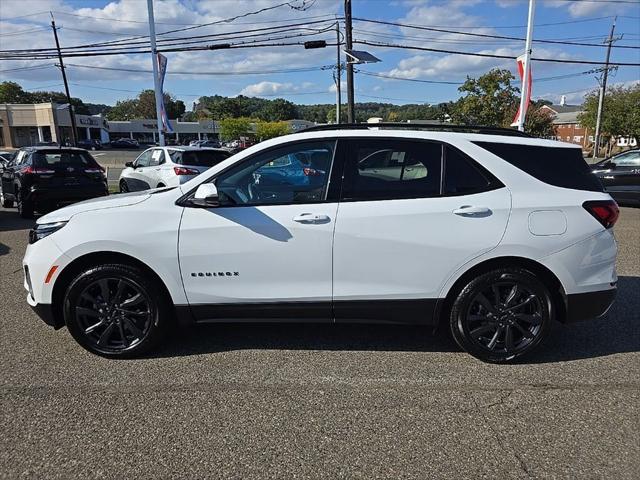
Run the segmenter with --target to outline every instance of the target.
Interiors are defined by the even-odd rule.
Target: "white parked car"
[[[158,187],[175,186],[186,182],[229,157],[230,153],[225,149],[203,148],[181,146],[179,147],[155,147],[147,149],[138,156],[135,161],[126,163],[119,179],[119,186],[120,192],[140,191]]]
[[[616,243],[612,229],[619,209],[583,160],[579,147],[498,130],[451,131],[407,129],[376,124],[374,130],[365,125],[319,127],[271,140],[244,150],[180,186],[121,195],[76,204],[39,217],[23,261],[28,303],[55,329],[66,325],[75,339],[89,351],[109,357],[135,356],[156,346],[173,320],[185,324],[234,321],[363,322],[405,323],[447,327],[460,347],[486,362],[507,362],[530,352],[542,342],[554,321],[571,322],[604,315],[616,294]]]

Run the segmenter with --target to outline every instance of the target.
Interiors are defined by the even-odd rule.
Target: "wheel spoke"
[[[536,295],[532,294],[525,299],[525,300],[518,304],[508,308],[503,311],[507,312],[517,310],[525,306],[533,301],[536,297]]]
[[[496,327],[493,325],[485,324],[475,329],[470,331],[471,336],[475,338],[479,338],[484,334],[493,331]]]
[[[468,316],[468,320],[471,322],[484,321],[488,321],[489,319],[490,318],[486,315],[471,314]]]
[[[529,330],[525,329],[520,325],[516,322],[514,322],[513,325],[515,327],[521,332],[523,336],[529,339],[533,339],[535,337],[534,336]]]
[[[81,294],[80,298],[94,305],[96,305],[97,304],[96,299],[96,297],[92,295],[91,295],[86,291]]]
[[[508,325],[505,328],[505,335],[504,337],[505,347],[508,353],[514,350],[513,334],[512,327]]]
[[[476,298],[476,299],[487,311],[491,313],[495,313],[495,309],[494,307],[483,293],[479,293]]]
[[[103,325],[104,325],[105,321],[103,320],[101,320],[89,327],[85,330],[85,333],[88,334],[92,332],[97,328]]]
[[[98,281],[98,285],[100,289],[101,293],[102,299],[105,302],[109,302],[110,298],[110,294],[108,282],[108,279],[102,279]]]
[[[498,339],[502,332],[504,328],[505,327],[498,327],[496,331],[487,346],[490,350],[494,349],[497,343]]]
[[[515,318],[519,320],[521,320],[532,325],[540,325],[542,321],[541,315],[537,314],[533,314],[533,315],[518,313],[519,314],[514,314]]]
[[[117,289],[115,294],[113,298],[113,302],[118,302],[124,291],[125,286],[126,286],[125,282],[121,280],[119,280],[117,285]]]
[[[76,307],[76,313],[77,315],[93,317],[99,317],[99,313],[96,310],[84,307]]]
[[[148,311],[134,311],[126,309],[119,309],[117,310],[126,316],[147,316],[151,313]]]
[[[118,322],[118,327],[121,338],[124,346],[127,347],[129,346],[124,330],[122,322]]]
[[[132,333],[135,338],[139,338],[142,337],[143,333],[135,324],[132,320],[124,316],[123,321],[126,325],[127,329]]]
[[[519,288],[518,284],[514,284],[508,295],[506,300],[505,301],[505,306],[510,306],[512,301],[514,301],[517,296],[519,292]]]
[[[135,295],[124,301],[119,305],[122,307],[129,307],[134,306],[144,301],[144,296],[140,293],[136,293]]]
[[[114,323],[110,323],[105,329],[102,334],[101,334],[97,343],[98,345],[103,346],[108,342],[111,336],[114,329]]]
[[[494,300],[496,304],[500,303],[501,301],[501,296],[499,287],[497,284],[493,284],[492,286],[492,290],[494,295]]]

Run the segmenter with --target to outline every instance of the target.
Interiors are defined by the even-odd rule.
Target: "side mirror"
[[[614,169],[616,168],[616,164],[612,161],[607,161],[604,166],[608,169]]]
[[[216,186],[212,183],[204,183],[199,186],[196,191],[192,200],[191,199],[191,204],[195,206],[207,208],[217,207],[220,205],[219,201],[218,192]]]
[[[132,161],[125,162],[125,167],[134,168],[134,165]]]

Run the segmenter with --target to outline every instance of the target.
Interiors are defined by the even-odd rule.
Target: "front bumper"
[[[598,318],[606,314],[613,303],[617,293],[617,289],[615,286],[609,289],[584,293],[572,294],[567,295],[566,300],[566,312],[565,323],[572,323],[590,319]]]
[[[52,304],[38,304],[34,302],[30,295],[28,295],[27,302],[33,310],[44,323],[52,327],[57,330],[64,326],[64,321],[56,316],[54,312]]]

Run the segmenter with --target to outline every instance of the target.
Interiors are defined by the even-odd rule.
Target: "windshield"
[[[200,166],[209,167],[216,165],[230,156],[229,152],[212,150],[204,150],[182,151],[174,150],[169,153],[173,163],[181,165]]]

